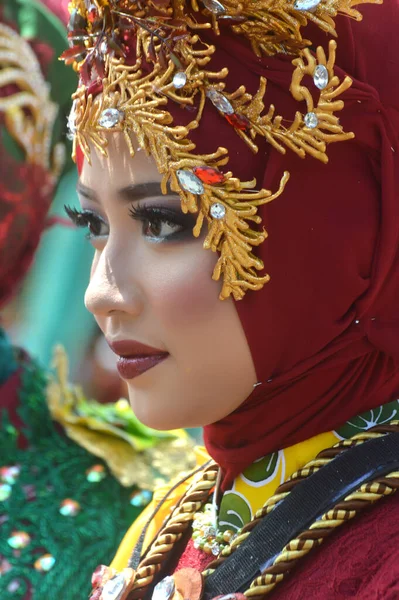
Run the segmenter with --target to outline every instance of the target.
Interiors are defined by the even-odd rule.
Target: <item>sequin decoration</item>
[[[106,473],[105,468],[103,465],[99,464],[89,468],[86,472],[86,479],[91,483],[96,483],[100,482],[106,478]]]
[[[130,504],[135,507],[140,508],[142,508],[148,505],[152,499],[152,494],[153,493],[148,490],[143,490],[139,491],[133,492],[130,498]]]
[[[187,81],[187,76],[184,71],[179,71],[174,75],[173,80],[173,84],[176,89],[180,89],[184,87],[186,85]]]
[[[214,203],[210,208],[210,213],[212,217],[218,220],[220,220],[224,218],[226,214],[226,209],[224,205],[220,203]]]
[[[37,559],[34,564],[34,567],[37,571],[42,572],[47,572],[51,570],[55,564],[56,560],[51,554],[44,554],[44,555]]]
[[[176,174],[182,188],[186,191],[196,195],[200,195],[204,193],[204,187],[201,181],[193,172],[186,170],[181,170],[176,171]]]
[[[30,536],[27,532],[23,531],[13,531],[11,537],[7,539],[7,542],[10,547],[14,549],[22,549],[26,547],[30,544],[31,540]]]
[[[169,600],[173,595],[175,591],[175,585],[173,577],[167,576],[159,583],[155,586],[152,596],[152,600]]]
[[[0,577],[5,574],[12,570],[13,567],[12,566],[10,562],[6,559],[0,559]]]
[[[12,485],[14,485],[18,478],[20,474],[20,467],[17,465],[13,466],[9,466],[1,467],[0,470],[0,481],[7,484]]]
[[[225,182],[225,175],[220,171],[218,169],[206,166],[199,167],[194,167],[193,170],[194,174],[204,183],[211,185],[219,184]]]
[[[221,112],[226,115],[231,115],[234,113],[234,109],[232,105],[228,99],[222,94],[216,90],[212,88],[208,88],[206,92],[206,96],[210,99],[213,105]]]
[[[329,79],[328,71],[325,65],[320,64],[316,66],[313,77],[313,80],[316,87],[321,90],[325,89],[328,84],[329,80]]]
[[[99,125],[107,129],[112,129],[123,121],[124,117],[124,113],[115,108],[109,108],[102,111],[101,115],[98,121]]]
[[[208,10],[217,15],[225,14],[226,10],[222,3],[217,0],[202,0],[204,5]]]
[[[313,129],[317,127],[318,123],[319,123],[317,115],[314,112],[310,112],[305,115],[304,120],[305,124],[309,129]]]
[[[250,126],[250,122],[249,119],[242,115],[236,114],[238,113],[234,113],[232,114],[226,114],[225,116],[227,121],[236,129],[243,131],[247,130]]]
[[[101,600],[119,600],[120,597],[126,586],[124,575],[120,573],[108,581],[103,588],[101,596]]]
[[[3,502],[9,499],[11,495],[12,491],[12,487],[8,484],[0,484],[0,502]]]
[[[66,499],[61,503],[59,511],[61,515],[70,517],[74,517],[75,516],[80,512],[81,508],[80,504],[76,501],[72,499]]]
[[[311,11],[313,10],[320,4],[321,0],[296,0],[294,3],[294,7],[296,10],[303,11]]]
[[[211,504],[206,504],[202,512],[199,512],[194,515],[194,520],[192,526],[193,531],[192,536],[194,543],[194,548],[203,550],[206,553],[214,556],[218,556],[223,548],[225,546],[231,543],[237,536],[232,530],[218,531],[214,508]]]

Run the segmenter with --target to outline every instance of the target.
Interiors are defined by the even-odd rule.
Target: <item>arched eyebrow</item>
[[[161,186],[159,182],[147,182],[145,183],[129,184],[129,185],[119,189],[116,193],[117,197],[123,202],[129,203],[134,202],[151,197],[163,197],[164,195],[161,190]],[[93,202],[99,203],[98,195],[92,189],[87,187],[79,180],[77,186],[77,191],[79,195]],[[168,195],[177,195],[168,188]]]

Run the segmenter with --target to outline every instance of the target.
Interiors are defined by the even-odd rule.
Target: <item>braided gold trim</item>
[[[193,482],[162,528],[147,554],[140,563],[136,573],[132,590],[129,596],[130,600],[138,600],[144,598],[149,587],[174,548],[193,521],[194,515],[208,499],[211,492],[214,488],[219,468],[216,463],[211,463],[203,472],[196,476]]]
[[[261,576],[257,577],[244,593],[247,598],[260,600],[273,590],[277,584],[283,580],[301,558],[305,556],[312,550],[321,545],[324,541],[334,530],[355,517],[362,511],[371,506],[379,500],[395,493],[399,488],[399,471],[395,471],[384,477],[362,485],[359,489],[349,495],[321,517],[320,521],[314,523],[297,537],[290,541],[276,558],[271,566],[264,571]]]

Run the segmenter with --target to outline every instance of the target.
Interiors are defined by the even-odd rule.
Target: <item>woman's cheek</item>
[[[153,308],[161,317],[172,321],[174,325],[179,324],[189,324],[200,319],[201,315],[208,315],[219,299],[221,284],[212,280],[212,275],[217,259],[217,254],[203,249],[202,243],[193,243],[194,248],[186,247],[180,252],[170,253],[163,259],[156,262],[156,266],[151,271],[151,277],[144,283],[146,290],[146,295],[149,299]]]

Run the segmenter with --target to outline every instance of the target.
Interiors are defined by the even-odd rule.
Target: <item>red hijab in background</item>
[[[399,397],[399,39],[397,32],[399,21],[399,0],[386,0],[383,6],[361,6],[364,20],[360,23],[341,17],[337,19],[338,45],[336,73],[341,77],[348,73],[354,84],[344,95],[345,107],[340,116],[344,129],[355,133],[355,140],[328,145],[329,164],[325,165],[309,156],[302,160],[288,149],[285,157],[264,143],[255,157],[226,122],[211,106],[207,108],[200,128],[193,137],[200,151],[212,152],[217,144],[230,149],[229,168],[242,179],[257,178],[258,187],[276,190],[284,170],[290,171],[291,177],[281,197],[259,211],[270,237],[257,249],[272,280],[261,291],[249,292],[236,306],[249,343],[260,385],[239,409],[221,421],[205,428],[205,442],[209,452],[226,473],[225,484],[255,460],[267,454],[337,427],[353,416]],[[292,70],[291,60],[286,57],[257,58],[241,38],[224,34],[217,39],[218,50],[211,67],[228,66],[230,71],[227,87],[231,91],[243,83],[252,94],[257,90],[260,75],[267,77],[266,107],[274,103],[277,113],[291,120],[298,106],[289,93]],[[329,37],[312,25],[303,36],[326,49]]]

